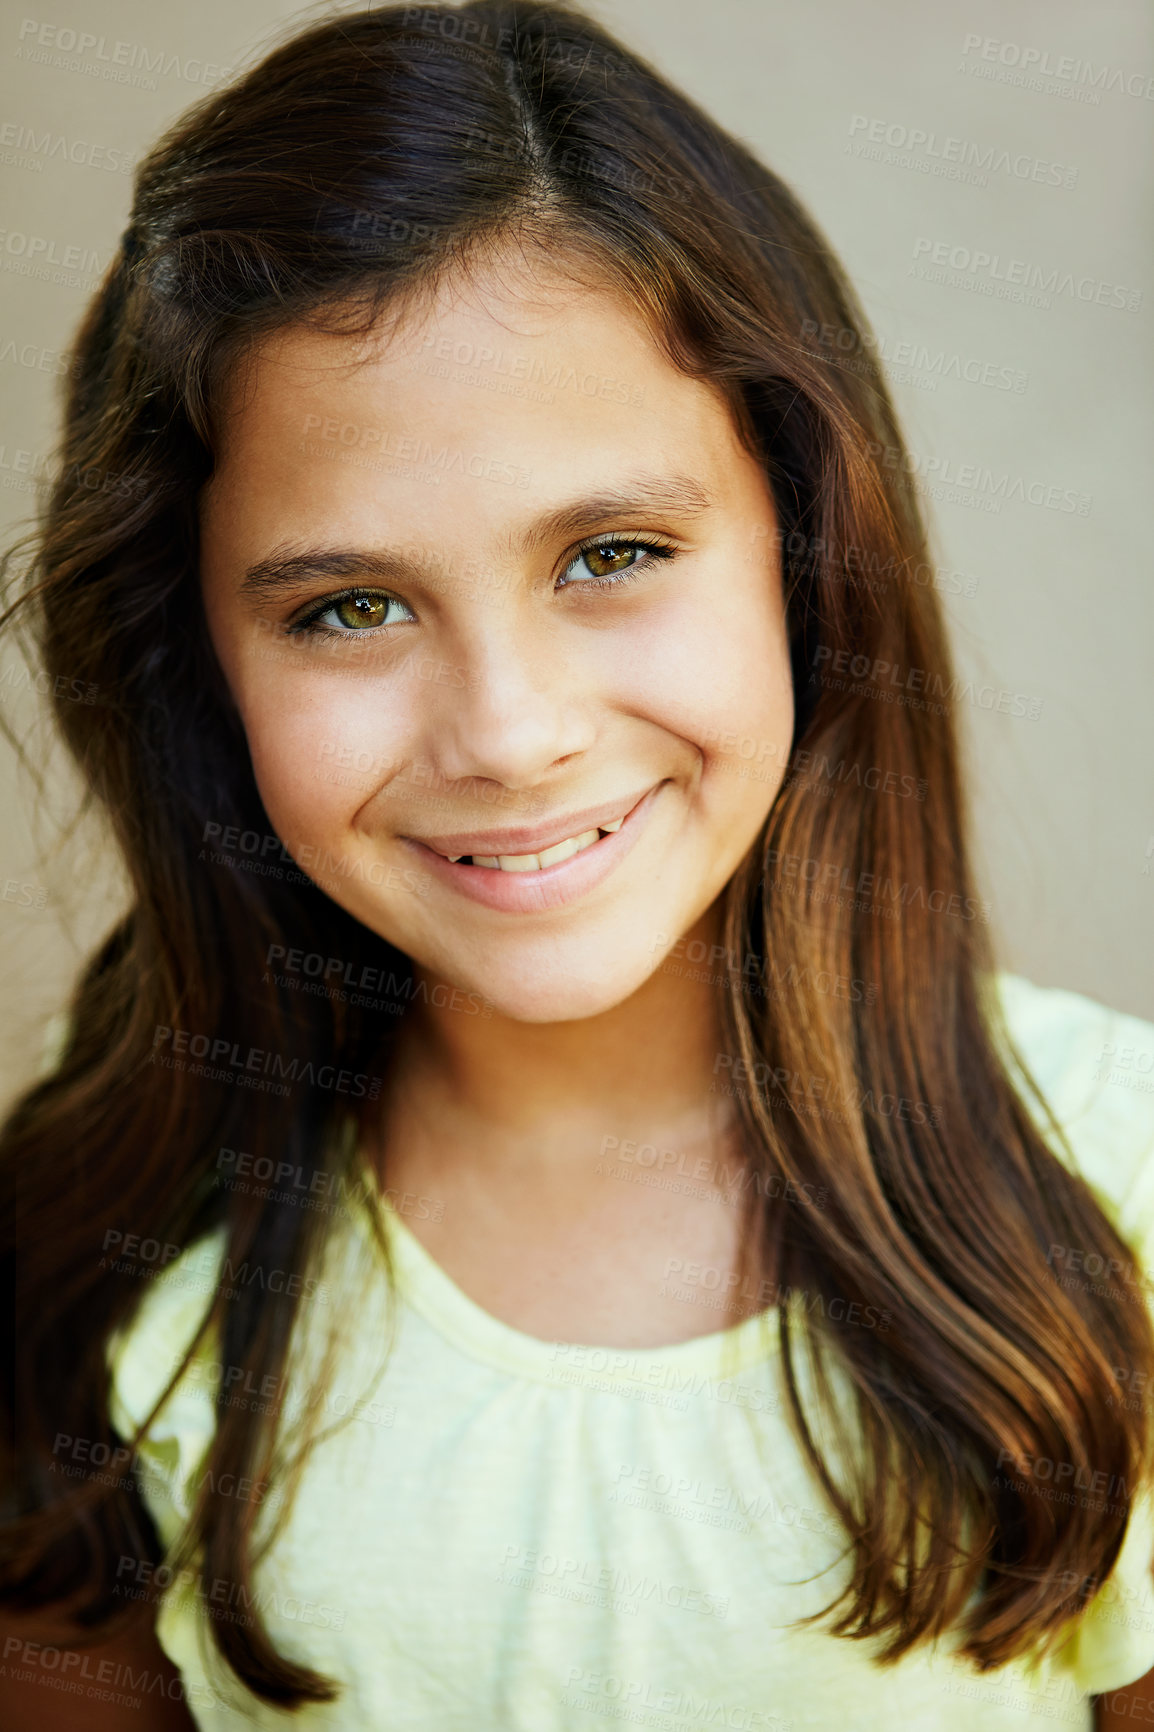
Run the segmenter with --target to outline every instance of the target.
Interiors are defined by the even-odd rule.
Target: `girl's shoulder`
[[[1024,1102],[1053,1152],[1083,1177],[1119,1232],[1148,1265],[1154,1264],[1154,1023],[1111,1009],[1079,993],[1039,986],[1004,972],[996,977],[998,1004],[1009,1041],[1006,1059]]]
[[[1154,1024],[1108,1008],[1082,994],[1037,985],[1005,971],[994,977],[991,1010],[997,1040],[1024,1102],[1053,1152],[1086,1180],[1122,1236],[1154,1264]],[[145,1415],[174,1372],[209,1307],[228,1240],[223,1225],[197,1241],[153,1275],[131,1321],[109,1343],[106,1355],[124,1417]],[[186,1379],[212,1417],[212,1390],[220,1369],[213,1364],[214,1341],[208,1334]],[[329,1249],[339,1262],[340,1248]]]
[[[119,1436],[129,1441],[148,1417],[184,1360],[210,1309],[226,1244],[224,1227],[201,1238],[161,1269],[140,1271],[148,1286],[132,1316],[109,1340],[104,1351],[110,1379],[110,1418]],[[167,1545],[189,1513],[191,1482],[215,1432],[216,1392],[221,1370],[215,1329],[206,1329],[188,1366],[151,1424],[137,1451],[141,1485]]]
[[[105,1345],[105,1361],[109,1376],[109,1414],[116,1432],[127,1443],[149,1421],[136,1449],[146,1499],[164,1541],[169,1544],[191,1511],[197,1473],[212,1442],[222,1401],[255,1414],[268,1410],[269,1392],[243,1368],[225,1363],[218,1319],[208,1320],[218,1292],[234,1298],[241,1287],[256,1285],[280,1299],[293,1290],[291,1274],[249,1259],[234,1262],[223,1222],[197,1238],[163,1266],[139,1270],[146,1285],[133,1312]],[[372,1258],[371,1235],[353,1225],[360,1219],[352,1208],[334,1212],[335,1225],[320,1246],[318,1273],[295,1278],[311,1327],[293,1340],[283,1379],[286,1416],[298,1420],[303,1384],[348,1319],[343,1306],[359,1303],[366,1316],[368,1276],[380,1267]],[[359,1366],[363,1345],[346,1338],[343,1355],[350,1366]],[[395,1309],[383,1299],[380,1313],[371,1313],[384,1332],[390,1326]],[[318,1329],[311,1326],[318,1307],[326,1319]]]

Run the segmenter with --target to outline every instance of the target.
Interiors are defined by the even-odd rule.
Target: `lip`
[[[488,856],[538,854],[564,840],[581,835],[606,823],[628,818],[650,790],[644,790],[547,821],[547,825],[445,834],[423,838],[405,838],[445,857],[471,855]]]
[[[580,898],[598,886],[629,853],[642,834],[663,782],[653,785],[625,815],[620,829],[603,837],[575,856],[534,872],[514,873],[451,862],[432,847],[409,837],[400,839],[419,855],[421,868],[460,894],[498,912],[519,913],[545,912]],[[544,836],[547,832],[503,832],[501,852],[535,852],[554,844],[543,839],[536,848],[520,843],[516,849],[507,845],[509,835]],[[603,806],[596,809],[608,821],[621,812],[620,803],[613,809]],[[585,824],[588,830],[596,827],[595,820]],[[444,845],[445,838],[436,838],[438,846]],[[578,813],[578,823],[586,816]],[[475,852],[487,851],[479,845]],[[580,834],[569,830],[565,835]]]

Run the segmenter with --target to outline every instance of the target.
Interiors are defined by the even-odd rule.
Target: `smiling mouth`
[[[622,817],[561,841],[538,853],[493,856],[477,855],[444,856],[452,863],[467,865],[485,870],[494,870],[510,873],[529,873],[539,871],[567,860],[595,844],[604,836],[619,831],[624,821]]]

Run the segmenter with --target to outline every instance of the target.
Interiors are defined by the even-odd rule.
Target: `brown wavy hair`
[[[1058,1285],[1047,1248],[1075,1245],[1138,1282],[1133,1259],[1083,1183],[1048,1149],[1007,1070],[988,987],[992,963],[967,860],[950,667],[923,524],[902,476],[902,442],[858,304],[826,242],[779,179],[652,69],[577,11],[513,0],[350,13],[298,34],[176,123],[138,169],[130,228],[78,334],[56,479],[13,613],[33,631],[65,742],[114,832],[132,884],[132,907],[82,973],[63,1056],[17,1104],[2,1133],[4,1271],[21,1324],[5,1364],[9,1503],[2,1555],[4,1596],[27,1608],[72,1597],[95,1628],[112,1619],[117,1556],[160,1557],[138,1489],[54,1477],[53,1437],[63,1431],[115,1450],[104,1349],[138,1304],[142,1282],[99,1267],[110,1231],[181,1248],[223,1224],[229,1262],[308,1275],[324,1242],[324,1216],[220,1184],[222,1145],[320,1174],[347,1173],[369,1099],[308,1086],[262,1095],[149,1063],[156,1028],[179,1026],[358,1075],[379,1073],[404,1009],[384,1018],[262,978],[270,944],[356,958],[406,979],[408,960],[351,918],[305,873],[214,870],[199,855],[227,826],[273,842],[235,712],[209,643],[198,589],[196,500],[213,467],[213,411],[222,379],[254,340],[296,321],[355,331],[476,256],[516,240],[595,271],[639,310],[674,366],[720,386],[771,483],[781,530],[797,712],[791,759],[761,840],[726,892],[724,1027],[749,1084],[735,1090],[758,1200],[749,1231],[779,1286],[889,1312],[888,1331],[834,1327],[824,1306],[778,1308],[786,1383],[798,1435],[848,1534],[853,1576],[832,1609],[835,1634],[877,1638],[884,1661],[954,1625],[975,1665],[989,1669],[1054,1638],[1115,1563],[1128,1521],[1128,1495],[1099,1512],[1033,1495],[998,1464],[1038,1456],[1131,1489],[1148,1465],[1146,1419],[1114,1401],[1113,1365],[1154,1370],[1145,1306]],[[264,1480],[276,1465],[276,1420],[222,1404],[188,1538],[205,1576],[252,1587],[255,1510],[208,1489],[228,1474]],[[301,1302],[280,1292],[221,1288],[209,1311],[228,1364],[278,1379]],[[278,1653],[259,1617],[212,1624],[219,1649],[250,1691],[286,1708],[333,1696],[335,1684]],[[829,1366],[849,1375],[854,1407],[833,1471],[818,1445],[808,1387],[834,1418]],[[859,674],[881,662],[945,701],[890,704]],[[796,1112],[789,1078],[817,1071],[836,1110]],[[826,1193],[824,1208],[782,1204],[791,1195]],[[842,334],[834,351],[812,345],[823,326]],[[76,680],[99,694],[93,705],[70,701]]]

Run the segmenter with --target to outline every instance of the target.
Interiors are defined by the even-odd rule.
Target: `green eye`
[[[388,598],[363,594],[354,594],[343,598],[326,611],[334,616],[340,625],[354,630],[376,627],[385,624],[391,603]]]
[[[581,556],[591,574],[598,578],[613,575],[627,568],[635,562],[639,551],[637,544],[621,544],[607,543],[585,549]]]
[[[412,620],[413,615],[406,605],[394,597],[376,592],[352,590],[317,607],[312,613],[289,628],[293,635],[327,635],[334,638],[368,634],[378,628]]]
[[[626,583],[641,575],[652,562],[673,559],[677,553],[674,548],[659,541],[618,536],[586,543],[578,552],[564,572],[561,586],[576,588],[610,588],[617,583]]]

